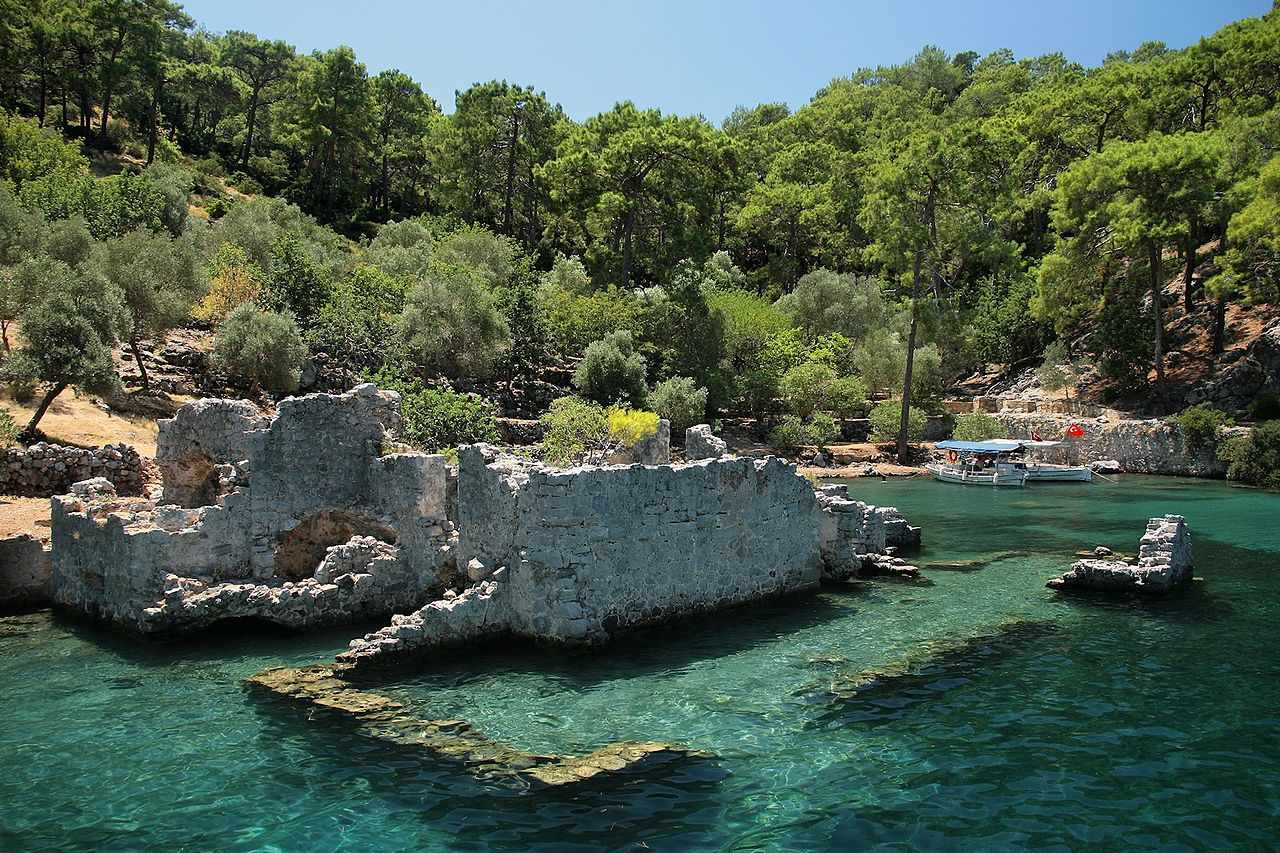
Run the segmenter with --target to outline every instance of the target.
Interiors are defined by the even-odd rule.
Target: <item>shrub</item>
[[[1229,479],[1273,489],[1280,489],[1280,419],[1260,424],[1252,430],[1250,435],[1230,438],[1218,448],[1218,458],[1228,466],[1226,475]]]
[[[839,426],[831,415],[819,412],[815,414],[810,420],[806,427],[810,442],[820,449],[824,448],[839,436]]]
[[[645,359],[634,351],[631,335],[626,331],[618,331],[590,344],[576,370],[573,379],[573,385],[583,397],[604,404],[623,402],[636,407],[644,404],[647,391],[645,383],[646,367]]]
[[[827,386],[837,378],[835,371],[826,365],[812,362],[807,362],[790,369],[784,373],[779,384],[780,394],[792,413],[802,418],[807,418],[827,402]]]
[[[827,405],[836,416],[842,419],[847,419],[860,415],[867,410],[868,390],[863,380],[853,376],[844,376],[831,381],[826,388]]]
[[[1182,430],[1188,449],[1198,451],[1213,444],[1220,430],[1225,427],[1234,425],[1234,420],[1224,413],[1206,404],[1201,404],[1187,408],[1172,419]]]
[[[639,442],[656,434],[659,426],[659,415],[653,412],[615,407],[607,411],[607,426],[610,440],[624,447],[632,447]]]
[[[772,431],[769,436],[770,442],[774,447],[784,450],[793,450],[808,443],[810,439],[809,433],[802,419],[794,415],[786,415]]]
[[[365,373],[367,379],[383,389],[395,391],[402,396],[402,422],[399,438],[414,448],[428,452],[447,452],[461,445],[482,442],[497,442],[499,438],[495,410],[491,403],[474,395],[457,393],[450,390],[426,387],[420,382],[386,368],[374,373]]]
[[[989,414],[977,412],[963,414],[957,417],[953,433],[953,438],[964,441],[984,441],[1004,437],[1007,433],[998,420]]]
[[[6,410],[0,410],[0,449],[8,448],[16,442],[20,430],[16,422],[11,413]]]
[[[542,456],[549,464],[564,466],[571,465],[584,460],[589,454],[601,452],[608,444],[608,425],[603,407],[577,397],[568,396],[555,399],[540,420],[544,428],[542,447]]]
[[[1265,392],[1258,395],[1250,405],[1249,414],[1252,419],[1259,422],[1270,420],[1280,419],[1280,394],[1272,392]]]
[[[249,303],[236,308],[227,316],[218,333],[212,355],[213,363],[228,374],[241,378],[276,395],[292,392],[297,388],[306,350],[296,324],[290,316],[260,310]]]
[[[398,282],[374,267],[361,266],[335,288],[306,334],[306,340],[313,352],[326,352],[352,368],[375,367],[385,359],[387,343],[393,336],[393,327],[390,319],[403,297]]]
[[[777,411],[778,377],[774,372],[764,369],[750,370],[740,377],[737,383],[740,397],[740,403],[750,416],[761,422],[770,420]]]
[[[708,394],[707,389],[697,386],[693,379],[685,377],[673,377],[658,384],[649,395],[649,404],[659,417],[669,420],[673,434],[682,437],[687,428],[702,422],[705,417]]]
[[[286,233],[276,240],[272,247],[270,266],[259,301],[263,308],[276,312],[291,311],[301,326],[308,327],[330,296],[330,281],[299,236],[293,233]]]
[[[160,210],[160,220],[173,236],[181,235],[188,218],[188,199],[194,187],[194,176],[190,171],[176,164],[156,161],[145,169],[141,175],[159,192],[162,199],[162,206]]]
[[[592,342],[618,330],[638,331],[639,303],[631,293],[613,288],[598,291],[585,296],[575,294],[565,289],[543,283],[538,292],[538,306],[552,351],[564,355],[580,353]]]
[[[192,311],[193,318],[217,327],[233,309],[243,304],[255,302],[262,292],[264,276],[260,268],[250,260],[244,249],[236,244],[228,242],[221,245],[210,264],[209,277],[209,290],[203,299]]]
[[[558,253],[551,270],[542,276],[542,282],[551,287],[557,288],[576,296],[585,296],[590,294],[594,288],[591,280],[581,260],[576,255],[568,257]]]
[[[885,401],[873,408],[870,415],[872,437],[878,441],[889,441],[896,440],[900,427],[901,401]],[[923,412],[913,407],[908,414],[908,441],[919,441],[923,438],[926,420]]]
[[[455,265],[436,261],[431,263],[426,277],[409,292],[399,322],[399,335],[411,362],[423,372],[442,372],[455,377],[484,377],[491,374],[495,365],[510,348],[510,331],[493,294],[484,284],[478,272]]]

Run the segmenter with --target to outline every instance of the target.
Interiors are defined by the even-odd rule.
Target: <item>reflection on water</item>
[[[140,644],[40,614],[0,621],[0,849],[617,849],[786,849],[853,848],[904,841],[918,847],[1148,848],[1269,845],[1280,808],[1280,666],[1275,660],[1280,497],[1211,483],[1129,478],[1120,483],[988,490],[925,482],[854,481],[855,495],[899,507],[926,530],[920,566],[938,565],[931,587],[879,584],[750,607],[634,636],[604,651],[564,653],[522,647],[451,652],[378,687],[431,717],[464,717],[489,734],[532,750],[581,752],[621,738],[670,740],[715,751],[719,760],[676,767],[670,773],[563,792],[538,792],[478,781],[468,774],[247,699],[239,681],[265,666],[306,663],[332,656],[357,629],[304,636],[234,630],[183,644]],[[1168,602],[1110,601],[1057,596],[1042,586],[1082,549],[1100,544],[1132,553],[1147,517],[1173,511],[1188,515],[1201,582]],[[1025,621],[1044,628],[1006,630]]]

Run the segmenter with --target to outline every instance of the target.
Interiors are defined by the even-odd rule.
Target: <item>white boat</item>
[[[1051,463],[1033,457],[1038,453],[1054,448],[1067,447],[1061,442],[1010,440],[993,440],[976,442],[951,440],[937,443],[937,448],[946,452],[947,461],[930,463],[927,467],[936,480],[968,485],[1023,486],[1028,482],[1091,482],[1092,472],[1089,467]],[[1030,454],[1031,459],[1022,458]]]
[[[1007,461],[998,461],[988,464],[980,463],[976,459],[953,463],[931,463],[926,466],[936,480],[967,485],[1010,486],[1023,487],[1029,478],[1027,470]]]
[[[1094,472],[1087,466],[1054,463],[1045,461],[1039,457],[1047,451],[1064,449],[1070,446],[1064,441],[1041,441],[1020,441],[1022,451],[1026,456],[1026,460],[1015,460],[1016,464],[1026,465],[1029,481],[1066,482],[1092,482]]]

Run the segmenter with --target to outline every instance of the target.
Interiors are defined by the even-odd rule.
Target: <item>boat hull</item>
[[[979,471],[971,471],[934,464],[927,466],[934,478],[938,481],[967,485],[1005,486],[1020,487],[1025,486],[1027,478],[1027,472],[1023,470],[1014,470],[1001,472]]]
[[[1027,466],[1027,481],[1032,482],[1091,482],[1093,478],[1093,470],[1083,466]]]

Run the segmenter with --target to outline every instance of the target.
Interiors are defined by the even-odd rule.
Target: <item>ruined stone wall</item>
[[[40,540],[29,534],[18,534],[0,540],[0,613],[30,607],[47,606],[50,600],[51,566],[50,555]]]
[[[251,617],[293,626],[333,624],[411,610],[439,593],[453,557],[454,526],[446,517],[446,465],[443,456],[422,454],[379,455],[385,438],[399,421],[399,396],[364,384],[343,395],[314,395],[283,400],[274,419],[239,401],[209,400],[184,407],[172,421],[162,422],[160,447],[167,502],[118,497],[105,481],[78,484],[73,494],[54,500],[53,595],[59,604],[142,631],[189,629],[226,619]]]
[[[33,497],[49,497],[67,492],[73,483],[101,476],[112,482],[122,495],[141,495],[143,484],[142,460],[136,450],[127,444],[109,444],[99,448],[81,448],[40,442],[25,448],[16,447],[5,450],[0,468],[0,494]]]
[[[1149,595],[1164,594],[1192,580],[1193,564],[1191,537],[1183,516],[1173,514],[1149,519],[1146,530],[1140,541],[1138,558],[1130,563],[1117,558],[1080,560],[1074,563],[1069,571],[1059,578],[1051,579],[1046,586],[1055,589],[1085,589],[1103,592],[1135,593]]]
[[[725,458],[680,465],[595,467],[555,470],[497,453],[493,448],[478,444],[461,450],[458,488],[459,560],[473,585],[459,596],[451,593],[411,614],[393,618],[391,625],[354,643],[342,658],[362,665],[399,651],[507,633],[547,642],[601,643],[620,631],[695,613],[815,588],[820,581],[820,523],[816,497],[810,484],[782,459]]]

